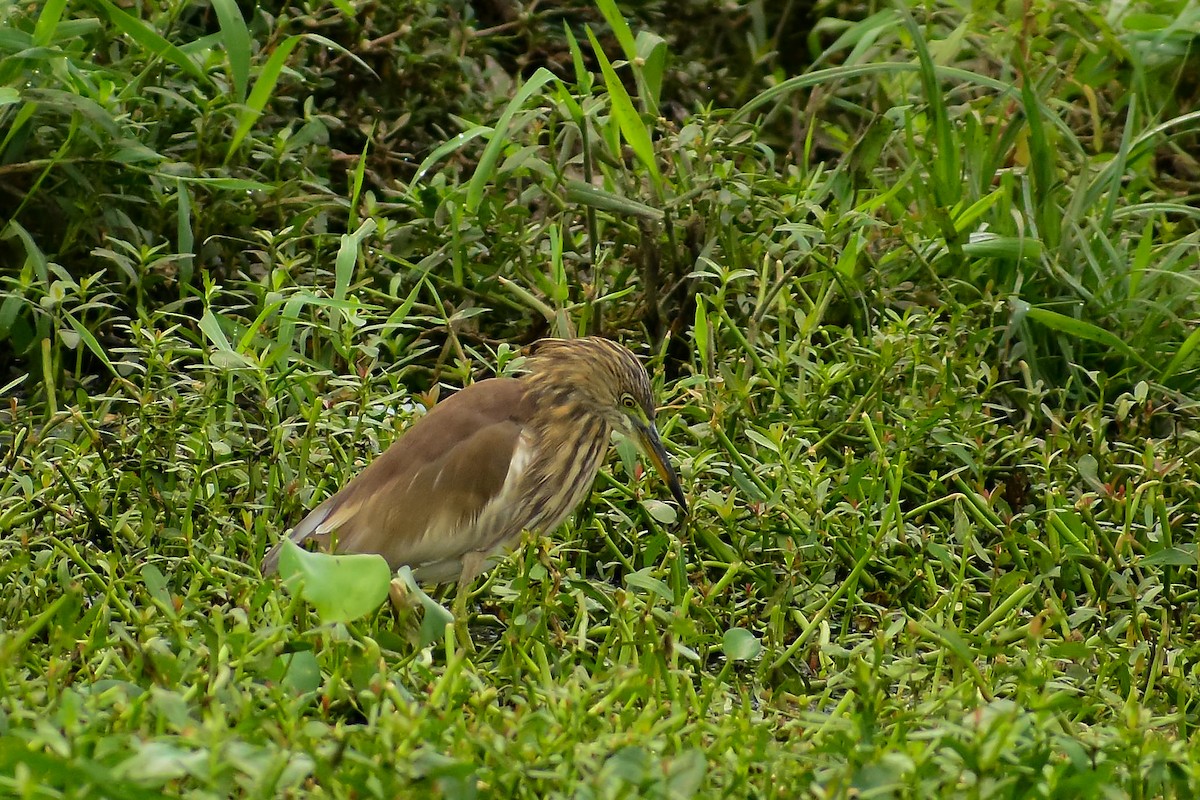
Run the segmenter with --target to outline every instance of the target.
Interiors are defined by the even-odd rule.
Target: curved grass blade
[[[102,9],[112,23],[144,49],[184,70],[188,75],[205,84],[212,83],[207,75],[186,55],[176,46],[164,38],[141,20],[120,9],[108,0],[92,0]]]
[[[482,199],[485,187],[492,178],[507,138],[508,129],[514,115],[534,93],[538,91],[547,83],[558,80],[554,74],[543,67],[537,70],[527,83],[518,90],[501,115],[468,185],[466,203],[466,210],[471,213],[477,211]]]
[[[221,31],[221,38],[228,58],[236,103],[245,103],[249,78],[251,59],[251,39],[241,12],[235,0],[212,0],[212,4],[217,16]]]

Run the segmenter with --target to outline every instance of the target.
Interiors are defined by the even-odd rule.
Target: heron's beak
[[[687,503],[678,477],[670,463],[669,459],[655,426],[652,421],[644,426],[637,424],[638,442],[641,449],[667,484],[673,496],[683,511],[687,512]]]

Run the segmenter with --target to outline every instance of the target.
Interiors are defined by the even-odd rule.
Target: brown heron
[[[542,533],[555,529],[587,497],[615,429],[632,438],[661,474],[675,499],[686,510],[685,496],[655,427],[656,406],[647,372],[633,353],[613,341],[590,337],[570,340],[544,339],[528,348],[527,374],[519,378],[499,377],[476,382],[439,403],[362,472],[304,518],[289,535],[294,543],[316,540],[327,546],[332,535],[337,552],[380,554],[394,570],[407,564],[420,582],[443,583],[459,578],[460,590],[490,566],[488,561],[517,541],[524,530]],[[276,570],[282,542],[265,555],[261,568],[266,575]]]

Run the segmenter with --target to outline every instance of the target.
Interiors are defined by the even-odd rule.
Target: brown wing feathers
[[[501,491],[528,412],[524,383],[513,378],[496,378],[475,383],[438,404],[343,489],[313,510],[288,536],[298,543],[336,533],[338,551],[382,553],[394,569],[403,564],[415,566],[428,562],[459,559],[464,545],[447,534],[474,520],[491,499]],[[281,544],[269,551],[262,563],[264,574],[276,570]]]

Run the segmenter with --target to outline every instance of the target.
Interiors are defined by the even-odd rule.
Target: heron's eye
[[[622,397],[621,401],[624,406],[629,409],[633,409],[637,408],[637,404],[634,398],[630,394],[626,394]]]

